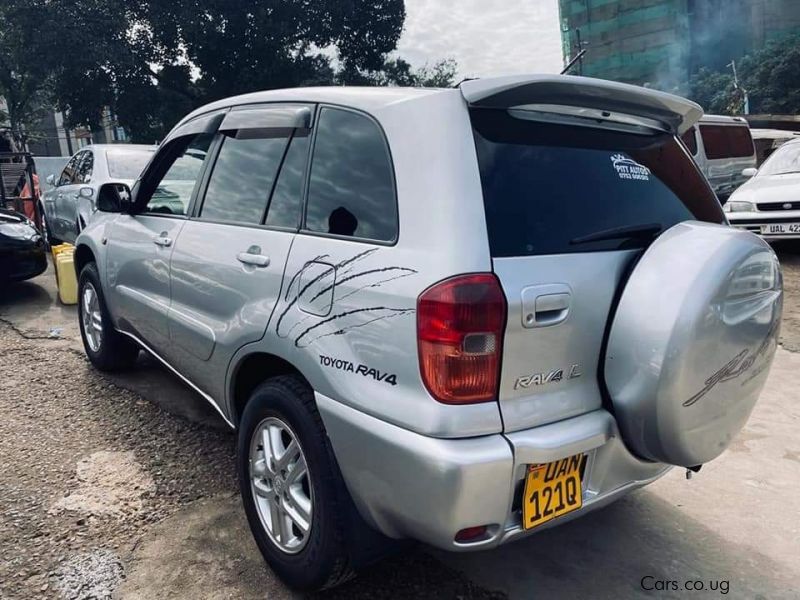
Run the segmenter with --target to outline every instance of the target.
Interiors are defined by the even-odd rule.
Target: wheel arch
[[[230,421],[238,428],[240,420],[250,396],[254,389],[263,382],[270,378],[282,375],[296,375],[311,388],[309,381],[300,370],[287,360],[277,355],[265,352],[252,352],[240,358],[233,367],[228,385]]]
[[[76,248],[74,254],[74,266],[76,274],[76,278],[79,278],[81,272],[85,265],[91,262],[97,262],[95,254],[89,246],[85,244],[79,244]]]

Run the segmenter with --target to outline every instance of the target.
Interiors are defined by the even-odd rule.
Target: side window
[[[94,161],[94,154],[90,151],[86,151],[84,160],[79,165],[76,177],[75,183],[89,183],[92,177]]]
[[[397,209],[391,163],[383,133],[374,121],[362,114],[333,108],[324,108],[320,115],[311,167],[305,228],[311,231],[383,241],[394,241],[397,236]]]
[[[275,137],[240,138],[223,135],[221,144],[207,188],[199,217],[208,220],[229,221],[252,224],[261,224],[269,197],[289,139],[285,133]]]
[[[156,167],[162,172],[166,171],[155,186],[150,194],[142,211],[143,213],[177,215],[186,215],[189,203],[195,186],[198,180],[214,134],[203,133],[188,136],[174,140],[169,145],[167,149],[167,164]],[[147,187],[153,188],[153,182],[147,182]],[[137,197],[137,204],[143,200]]]
[[[705,149],[705,153],[708,159],[722,159],[744,157],[748,157],[754,154],[754,147],[751,135],[748,127],[739,125],[699,125]]]
[[[68,185],[74,182],[76,175],[79,163],[84,156],[85,152],[79,152],[72,157],[64,168],[58,181],[56,186],[61,186]]]
[[[269,206],[266,222],[266,225],[296,228],[298,224],[301,210],[304,178],[310,142],[310,130],[303,130],[297,129],[293,135],[277,180]]]

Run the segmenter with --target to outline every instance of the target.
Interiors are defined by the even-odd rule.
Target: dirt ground
[[[0,290],[0,457],[0,599],[155,598],[297,598],[267,570],[251,538],[241,508],[233,468],[234,436],[205,403],[143,354],[136,369],[124,376],[104,377],[90,367],[81,350],[74,308],[57,304],[50,272],[34,280]],[[765,392],[750,420],[729,451],[688,482],[677,468],[663,479],[601,511],[490,553],[448,554],[421,547],[376,566],[323,598],[526,598],[717,597],[721,591],[666,593],[647,589],[643,581],[726,582],[731,598],[800,598],[800,444],[797,440],[800,412],[796,394],[800,380],[800,300],[800,246],[777,246],[784,269],[786,296],[782,342]]]
[[[785,295],[782,330],[781,335],[781,344],[788,350],[795,352],[800,352],[800,241],[787,241],[774,244],[779,255],[783,271]]]

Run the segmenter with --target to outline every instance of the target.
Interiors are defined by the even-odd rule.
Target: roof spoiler
[[[459,87],[469,106],[507,109],[540,106],[560,106],[600,111],[603,117],[610,117],[614,114],[636,117],[660,124],[664,130],[680,135],[690,129],[703,116],[703,109],[695,103],[682,97],[651,89],[604,80],[574,76],[556,75],[519,75],[463,81]]]

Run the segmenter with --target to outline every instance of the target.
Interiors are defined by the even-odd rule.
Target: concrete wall
[[[754,47],[760,47],[770,40],[800,30],[800,2],[796,0],[752,0],[745,3],[751,7],[749,18],[752,28],[752,39]]]
[[[583,64],[583,74],[637,84],[649,84],[662,89],[677,89],[687,77],[690,46],[686,0],[560,0],[563,35],[569,40],[571,54],[576,53],[578,37],[587,51]]]

